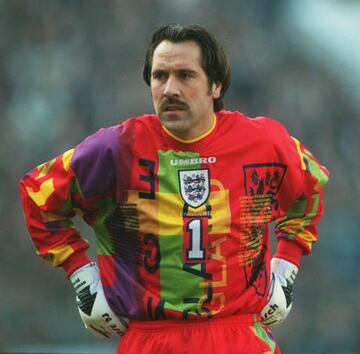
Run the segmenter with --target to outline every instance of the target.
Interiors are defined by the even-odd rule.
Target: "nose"
[[[175,77],[171,75],[170,75],[167,80],[164,86],[163,95],[166,97],[176,97],[180,96],[180,93],[179,84]]]

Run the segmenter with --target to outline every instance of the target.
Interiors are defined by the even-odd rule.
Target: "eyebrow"
[[[164,69],[154,69],[155,70],[152,70],[151,74],[154,75],[152,74],[159,73],[163,73],[168,72]]]
[[[182,68],[184,69],[177,69],[176,71],[180,72],[184,72],[192,74],[196,74],[198,72],[195,70],[187,68]]]
[[[188,68],[181,68],[173,70],[176,72],[183,72],[191,74],[196,74],[197,72],[198,71]],[[168,71],[167,69],[163,69],[159,68],[160,69],[154,69],[151,73],[151,75],[162,73],[167,73]]]

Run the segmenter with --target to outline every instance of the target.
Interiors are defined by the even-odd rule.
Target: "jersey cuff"
[[[300,260],[304,253],[302,248],[296,242],[288,240],[289,239],[279,239],[277,249],[273,257],[280,258],[288,261],[294,264],[299,268],[300,266]]]
[[[87,254],[86,250],[82,250],[84,251],[79,251],[70,256],[66,261],[62,263],[62,266],[66,273],[67,277],[68,279],[74,271],[83,266],[91,262],[92,262],[92,260]]]

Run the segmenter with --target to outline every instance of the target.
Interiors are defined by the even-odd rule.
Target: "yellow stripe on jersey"
[[[29,196],[35,203],[38,207],[45,206],[46,202],[55,189],[52,177],[51,179],[47,180],[42,183],[41,182],[40,188],[38,192],[34,192],[32,188],[30,187],[26,187],[26,190]]]
[[[63,166],[65,171],[68,172],[69,170],[72,157],[75,150],[76,149],[72,149],[67,151],[62,155]]]
[[[51,249],[48,253],[45,258],[50,261],[54,267],[61,265],[68,257],[74,253],[74,252],[73,248],[69,245],[63,244]]]
[[[180,195],[175,193],[161,193],[157,192],[155,195],[155,200],[143,199],[139,198],[138,191],[129,190],[128,193],[128,204],[136,205],[139,223],[139,232],[144,233],[160,234],[165,236],[178,235],[183,235],[183,212],[184,202]],[[219,181],[211,179],[211,185],[220,189],[211,192],[207,203],[211,208],[212,213],[210,234],[230,233],[231,216],[229,200],[229,191],[224,189],[223,185]],[[188,216],[207,216],[206,203],[196,209],[189,207],[188,212]]]
[[[303,159],[303,154],[301,150],[301,146],[300,141],[293,137],[291,137],[294,141],[295,142],[297,151],[300,158],[301,164],[301,168],[302,170],[306,170],[306,166]]]
[[[159,200],[159,211],[160,235],[168,236],[169,235],[183,235],[183,216],[182,214],[184,202],[183,201],[179,194],[167,193],[156,193]]]
[[[139,199],[139,191],[129,190],[128,193],[128,200],[127,204],[129,205],[133,204],[136,208],[139,220],[138,231],[142,233],[150,233],[155,235],[159,235],[159,226],[158,217],[159,203],[157,194],[155,200],[145,199]]]

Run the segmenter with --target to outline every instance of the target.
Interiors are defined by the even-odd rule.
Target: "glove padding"
[[[113,335],[123,336],[128,327],[128,319],[116,316],[109,306],[106,300],[101,282],[97,265],[93,261],[75,271],[70,277],[70,280],[76,291],[76,299],[79,312],[86,329],[95,335],[101,338],[108,338]]]
[[[271,329],[284,321],[288,315],[292,307],[293,297],[293,291],[292,293],[293,286],[298,270],[297,266],[285,260],[277,258],[273,258],[271,261],[271,280],[267,304],[266,304],[261,313],[262,323]]]

